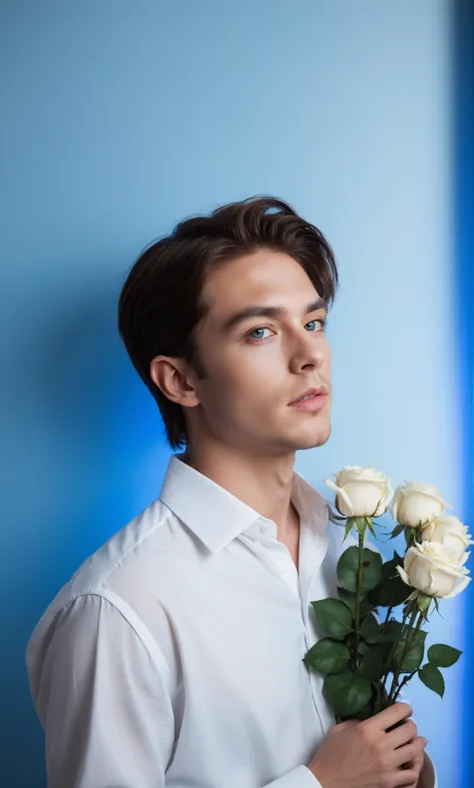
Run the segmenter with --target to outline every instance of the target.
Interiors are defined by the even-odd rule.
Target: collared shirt
[[[336,564],[342,548],[340,529],[328,523],[326,503],[305,479],[295,472],[291,499],[300,516],[299,572],[284,544],[277,540],[276,524],[173,455],[170,460],[159,498],[88,558],[56,596],[36,626],[27,647],[26,660],[33,702],[44,729],[49,788],[258,788],[317,788],[321,786],[307,766],[335,720],[322,692],[322,678],[303,663],[303,656],[320,636],[310,602],[336,595]]]

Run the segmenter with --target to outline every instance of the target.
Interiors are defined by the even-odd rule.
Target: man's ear
[[[194,407],[201,404],[195,386],[196,377],[189,364],[185,359],[160,355],[155,357],[150,364],[150,376],[155,384],[168,399],[184,407]]]

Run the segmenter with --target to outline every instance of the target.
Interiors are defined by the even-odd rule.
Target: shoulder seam
[[[120,556],[108,569],[106,573],[101,580],[99,587],[101,589],[104,583],[105,583],[112,572],[121,562],[125,560],[127,556],[147,538],[156,531],[156,530],[167,522],[168,516],[158,523],[154,523],[153,527],[145,534],[142,535],[140,539],[136,540],[123,555]],[[143,512],[131,521],[128,525],[130,525],[133,521],[142,517],[147,510],[159,503],[163,504],[160,498],[157,498]],[[172,513],[168,508],[168,513],[172,515]]]
[[[130,605],[121,597],[115,592],[109,589],[102,589],[99,591],[86,591],[78,594],[69,599],[60,609],[62,609],[78,599],[92,596],[96,596],[108,602],[123,618],[134,632],[149,655],[165,685],[169,695],[171,698],[171,673],[166,660],[159,646],[146,625]]]

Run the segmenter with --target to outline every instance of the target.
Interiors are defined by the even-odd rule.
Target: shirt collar
[[[251,536],[255,535],[255,523],[262,522],[267,524],[267,530],[272,532],[275,538],[277,531],[275,523],[261,515],[217,483],[182,461],[179,455],[172,455],[164,478],[159,498],[204,544],[213,553],[217,552],[245,531]],[[324,500],[308,481],[295,471],[293,481],[292,500],[302,521],[320,533],[324,532],[328,517],[327,507]]]

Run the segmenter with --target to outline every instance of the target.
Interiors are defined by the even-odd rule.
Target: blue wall
[[[1,688],[1,784],[7,788],[44,788],[42,733],[30,703],[24,667],[25,643],[41,612],[81,561],[157,495],[169,454],[154,403],[126,357],[116,330],[116,300],[126,272],[143,246],[185,216],[254,193],[272,193],[286,198],[327,233],[339,257],[342,285],[329,330],[334,350],[334,434],[327,447],[298,456],[298,466],[316,483],[345,463],[375,464],[398,482],[414,476],[438,484],[459,511],[462,504],[462,419],[456,320],[451,319],[458,292],[453,252],[450,3],[443,0],[359,0],[358,4],[336,0],[242,0],[238,4],[213,1],[86,0],[76,3],[7,0],[0,4],[1,150],[2,195],[0,245],[1,272],[0,347],[4,385],[0,389],[2,508],[0,589],[9,603],[3,607]],[[461,667],[450,670],[447,697],[443,702],[423,688],[413,688],[417,721],[436,758],[441,786],[461,787]],[[434,637],[464,647],[463,600],[433,624]]]
[[[455,140],[455,245],[457,265],[458,299],[457,319],[459,342],[459,366],[464,430],[462,472],[464,487],[464,520],[474,525],[474,272],[473,268],[474,252],[474,4],[469,0],[456,0],[453,34],[454,48],[454,112],[453,121]],[[472,751],[473,710],[472,705],[474,686],[472,671],[472,662],[474,654],[474,631],[472,624],[474,609],[473,590],[469,593],[466,621],[467,638],[462,677],[465,696],[470,700],[463,704],[463,742],[466,755]],[[465,785],[474,785],[474,758],[470,755],[466,757],[465,774]]]

